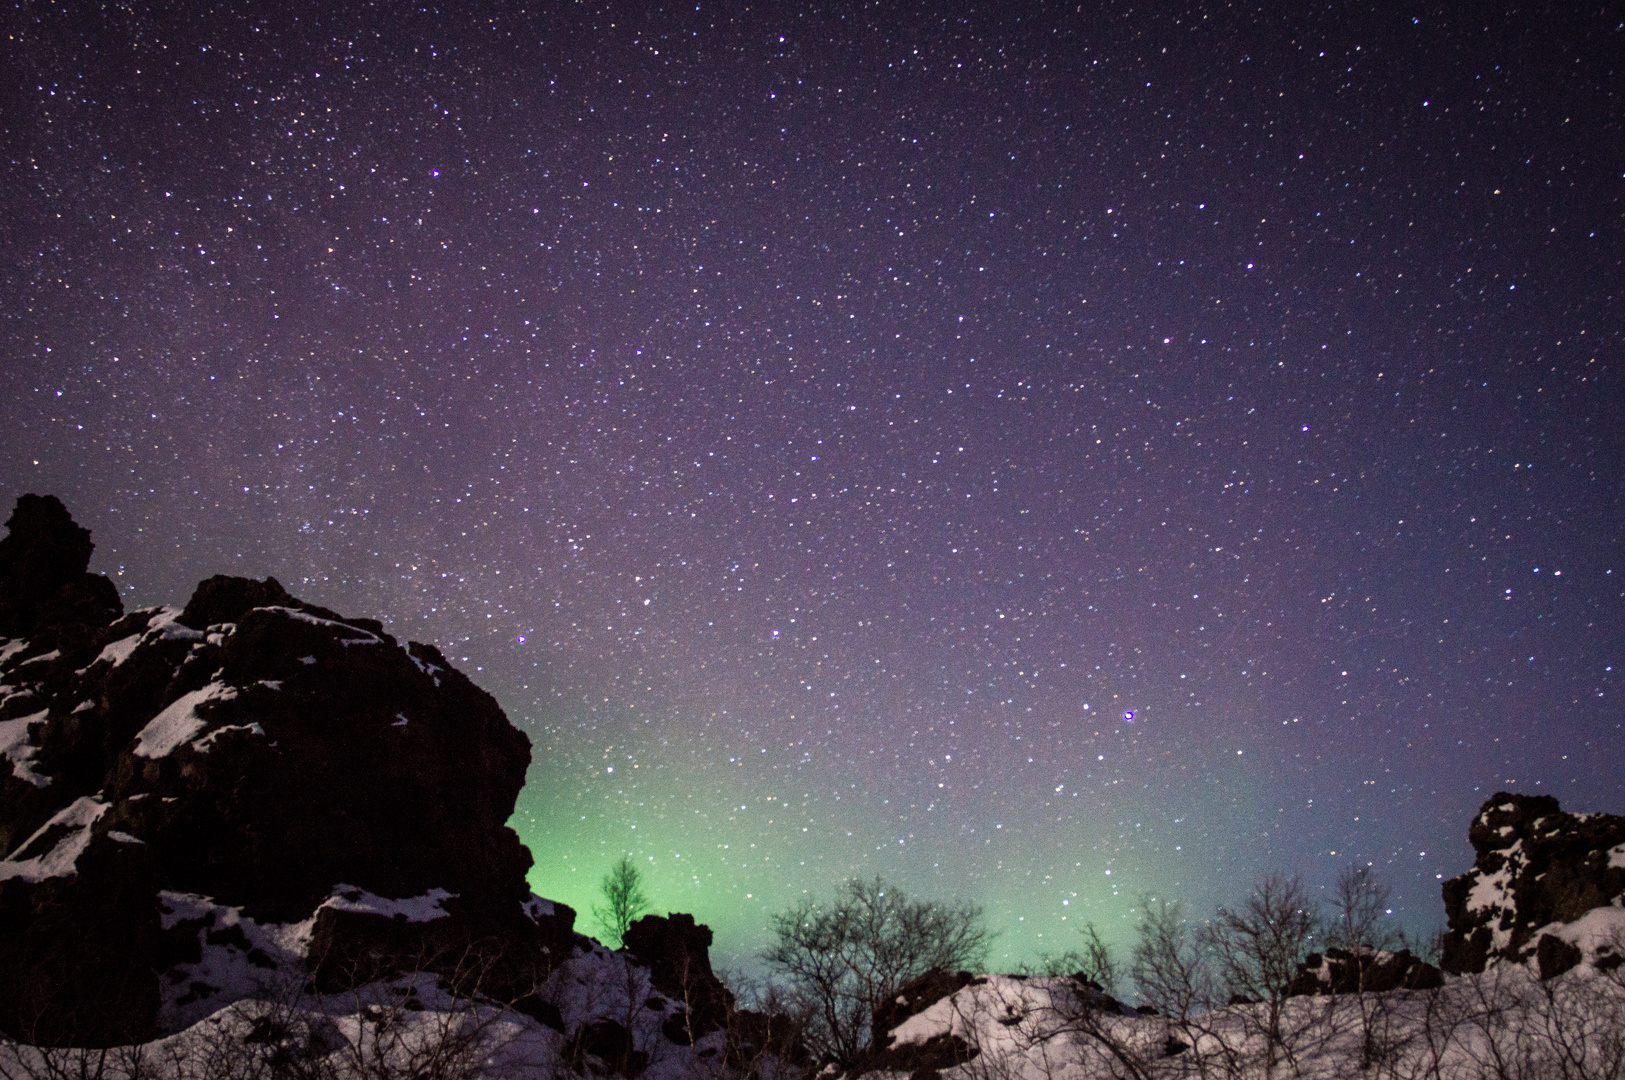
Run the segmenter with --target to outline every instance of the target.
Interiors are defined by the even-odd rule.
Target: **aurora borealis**
[[[712,924],[725,962],[759,948],[768,915],[855,873],[985,904],[1003,964],[1067,949],[1084,919],[1124,942],[1146,891],[1210,908],[1268,870],[1298,871],[1317,889],[1352,859],[1376,865],[1413,929],[1442,921],[1437,884],[1468,866],[1467,820],[1494,790],[1553,793],[1571,810],[1621,810],[1619,665],[1625,620],[1625,412],[1621,408],[1621,27],[1598,9],[1461,15],[1448,8],[1249,12],[1228,5],[944,6],[338,6],[295,3],[139,10],[22,2],[5,12],[0,302],[0,501],[54,492],[88,528],[128,607],[183,602],[201,576],[275,574],[294,594],[442,647],[532,737],[537,758],[513,823],[535,853],[534,887],[583,911],[622,850],[639,858],[656,904]]]

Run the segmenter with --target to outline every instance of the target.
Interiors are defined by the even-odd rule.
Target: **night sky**
[[[584,911],[623,850],[638,858],[657,909],[689,911],[716,929],[719,960],[739,962],[764,944],[768,916],[849,876],[881,874],[916,896],[978,901],[1000,933],[994,967],[1073,947],[1085,919],[1126,943],[1143,892],[1211,909],[1269,870],[1298,871],[1316,891],[1351,861],[1374,863],[1413,929],[1443,923],[1437,884],[1469,866],[1468,819],[1493,791],[1552,793],[1574,810],[1624,811],[1625,395],[1621,374],[1625,28],[1610,5],[1208,6],[830,5],[822,14],[710,4],[587,6],[101,5],[26,1],[0,15],[0,510],[24,492],[56,493],[88,528],[128,607],[182,602],[207,574],[274,575],[299,596],[440,646],[531,735],[536,757],[513,823],[535,854],[534,888]]]

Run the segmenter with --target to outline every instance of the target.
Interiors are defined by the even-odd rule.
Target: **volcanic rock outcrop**
[[[89,531],[77,525],[56,497],[28,494],[21,496],[7,525],[10,533],[0,541],[0,637],[26,636],[42,625],[59,627],[83,624],[102,627],[123,613],[116,587],[107,577],[86,572],[93,546]]]
[[[1358,993],[1384,993],[1396,990],[1434,989],[1444,984],[1439,969],[1415,956],[1408,948],[1396,951],[1369,949],[1360,952],[1334,947],[1323,953],[1311,953],[1299,967],[1296,976],[1286,990],[1287,996]]]
[[[531,896],[524,880],[531,856],[507,825],[530,762],[530,745],[494,702],[429,645],[397,642],[376,620],[351,618],[295,599],[275,581],[217,577],[202,582],[184,609],[152,608],[124,614],[111,582],[87,573],[90,539],[53,497],[20,498],[0,551],[0,845],[0,1032],[38,1043],[103,1044],[150,1039],[228,1003],[230,982],[298,963],[322,984],[369,978],[405,966],[467,970],[474,956],[485,991],[517,999],[577,944],[572,910]]]
[[[715,976],[709,961],[709,948],[714,937],[708,926],[696,923],[692,915],[679,913],[667,916],[647,915],[632,923],[623,935],[623,945],[638,963],[649,969],[651,987],[675,1001],[685,1003],[685,1011],[666,1034],[674,1042],[690,1044],[696,1039],[725,1025],[735,1005],[734,997]]]
[[[1448,923],[1440,967],[1455,974],[1483,971],[1490,962],[1537,960],[1542,978],[1550,978],[1586,959],[1601,967],[1618,966],[1625,943],[1611,940],[1625,924],[1625,816],[1564,813],[1554,797],[1498,793],[1484,803],[1468,831],[1476,856],[1473,868],[1442,885]]]

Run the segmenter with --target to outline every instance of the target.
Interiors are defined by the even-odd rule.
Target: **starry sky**
[[[749,963],[773,914],[848,877],[880,874],[919,897],[976,901],[999,932],[994,967],[1069,949],[1085,920],[1126,943],[1146,892],[1209,909],[1276,869],[1322,889],[1350,861],[1374,864],[1411,928],[1443,923],[1437,883],[1468,868],[1470,814],[1495,790],[1553,793],[1570,809],[1624,811],[1620,664],[1625,663],[1625,390],[1621,387],[1624,27],[1609,6],[1069,4],[630,5],[50,4],[8,5],[0,61],[0,501],[54,492],[88,528],[128,607],[183,602],[206,574],[274,575],[298,595],[440,646],[531,735],[536,756],[513,823],[535,853],[534,888],[586,912],[610,863],[631,852],[658,909],[690,911],[716,930],[719,963]]]

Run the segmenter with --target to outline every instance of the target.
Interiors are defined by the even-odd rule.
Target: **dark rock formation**
[[[871,1047],[846,1074],[856,1076],[876,1071],[905,1072],[914,1080],[933,1080],[942,1070],[965,1064],[977,1056],[979,1051],[957,1035],[945,1031],[919,1043],[898,1044],[893,1031],[906,1021],[967,986],[983,984],[988,980],[964,971],[954,972],[932,969],[904,986],[897,994],[874,1011],[871,1020]]]
[[[91,540],[54,498],[23,497],[0,550],[0,746],[0,965],[0,1031],[35,1041],[103,1044],[152,1038],[175,1011],[175,991],[194,952],[214,947],[256,962],[245,928],[316,918],[307,961],[325,984],[412,967],[475,974],[482,991],[516,998],[577,946],[571,910],[532,899],[524,880],[531,856],[507,825],[530,760],[530,745],[494,702],[429,645],[396,642],[375,619],[347,619],[289,596],[278,582],[216,577],[203,582],[183,611],[162,607],[123,615],[110,582],[84,573]],[[187,991],[205,1003],[228,992],[205,981]]]
[[[1325,954],[1311,953],[1301,965],[1287,992],[1288,996],[1369,992],[1382,993],[1402,989],[1416,990],[1436,988],[1443,985],[1443,977],[1439,969],[1415,956],[1408,949],[1396,952],[1370,950],[1360,954],[1338,948],[1329,948]]]
[[[874,1072],[908,1073],[911,1080],[940,1080],[940,1071],[968,1063],[981,1052],[959,1036],[950,1032],[940,1032],[922,1042],[890,1045],[870,1050],[846,1075],[859,1076]]]
[[[1597,907],[1625,904],[1625,817],[1607,814],[1572,814],[1562,811],[1555,797],[1497,793],[1484,803],[1468,831],[1476,856],[1474,868],[1442,885],[1448,922],[1441,967],[1451,973],[1481,972],[1493,960],[1522,961],[1537,953],[1543,977],[1550,977],[1580,961],[1579,951],[1556,937],[1538,932],[1555,923],[1571,923]]]
[[[671,1041],[686,1045],[727,1024],[735,1006],[734,997],[715,976],[707,954],[713,935],[708,926],[696,923],[692,915],[675,913],[665,917],[648,915],[631,924],[623,937],[623,945],[638,963],[649,968],[652,988],[684,1007],[682,1013],[668,1020],[665,1033]]]
[[[35,634],[41,627],[80,624],[105,627],[123,612],[117,589],[106,576],[89,574],[86,569],[93,549],[89,531],[77,525],[59,500],[53,496],[21,495],[7,524],[10,533],[0,541],[0,636],[13,637]]]
[[[1542,934],[1537,941],[1535,952],[1539,974],[1542,980],[1550,979],[1577,966],[1583,958],[1582,949],[1552,934]]]
[[[891,1032],[909,1018],[925,1010],[938,1001],[950,996],[966,986],[987,981],[964,971],[954,972],[932,969],[904,986],[895,997],[883,1003],[874,1011],[871,1022],[872,1039],[878,1044],[889,1043]]]

